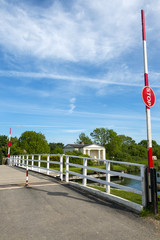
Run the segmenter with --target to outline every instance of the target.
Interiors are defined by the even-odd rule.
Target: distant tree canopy
[[[86,137],[85,133],[82,132],[79,136],[79,140],[78,138],[76,142],[77,143],[79,144],[83,142],[85,144],[92,144],[93,143],[91,139],[87,136]]]
[[[141,141],[137,144],[131,137],[123,135],[118,135],[113,129],[101,128],[96,128],[90,133],[91,139],[82,132],[79,136],[79,139],[77,139],[77,143],[84,142],[85,144],[89,144],[94,143],[104,146],[106,149],[106,158],[113,159],[121,161],[135,161],[141,159],[147,159],[147,140],[143,140]],[[158,145],[156,141],[152,140],[153,151],[153,155],[157,156],[158,159],[160,159],[160,145]]]
[[[63,143],[56,143],[52,142],[54,143],[49,143],[50,151],[51,154],[59,154],[57,153],[62,154],[64,153],[63,149],[64,145]]]
[[[0,163],[1,165],[2,158],[7,156],[7,144],[8,140],[7,142],[7,136],[3,135],[0,135]]]
[[[23,133],[19,139],[19,147],[24,150],[28,154],[41,154],[50,153],[50,150],[49,145],[45,137],[42,133],[37,133],[33,131],[27,131]]]
[[[135,162],[142,159],[147,160],[147,140],[142,140],[137,144],[131,137],[123,135],[118,135],[113,129],[101,128],[95,128],[90,134],[91,138],[82,132],[79,136],[76,143],[84,142],[84,144],[90,144],[95,143],[104,146],[106,149],[106,159],[112,159],[120,161],[124,161]],[[11,151],[11,155],[34,154],[45,154],[49,153],[56,154],[62,154],[64,145],[63,143],[48,143],[45,137],[42,133],[37,133],[33,131],[26,131],[21,135],[19,139],[16,137],[11,138],[11,144],[12,142]],[[4,135],[0,135],[0,162],[3,157],[7,157],[8,148],[7,145],[8,141],[8,137]],[[152,142],[153,150],[153,155],[160,159],[160,146],[157,142],[153,140]]]

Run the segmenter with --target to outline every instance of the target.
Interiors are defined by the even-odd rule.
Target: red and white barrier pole
[[[26,186],[28,186],[28,156],[27,154],[26,165]]]
[[[143,47],[144,64],[144,82],[145,86],[149,86],[148,73],[147,55],[146,40],[145,23],[145,19],[144,10],[141,10],[142,26],[142,31]],[[151,122],[150,111],[150,107],[146,106],[146,112],[147,128],[147,132],[148,148],[148,170],[150,173],[150,168],[153,168],[152,150],[152,144],[151,127]]]
[[[26,187],[28,184],[28,165],[26,168]]]
[[[9,137],[9,141],[7,145],[8,145],[8,157],[10,157],[10,148],[12,144],[11,143],[11,129],[10,127]]]

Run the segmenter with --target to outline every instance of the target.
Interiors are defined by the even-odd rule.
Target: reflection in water
[[[111,178],[111,182],[122,185],[133,188],[138,190],[142,190],[141,186],[141,182],[137,180],[126,178],[118,179],[120,178]],[[105,187],[105,185],[98,183],[94,183],[94,185],[98,186],[102,186]],[[160,182],[160,178],[157,178],[158,182]],[[102,179],[105,180],[105,178]],[[160,194],[160,192],[157,193]]]

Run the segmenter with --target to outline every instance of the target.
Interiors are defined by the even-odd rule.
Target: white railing
[[[82,178],[82,184],[87,187],[87,180],[95,182],[102,184],[106,186],[106,193],[110,194],[110,187],[121,189],[126,191],[131,192],[142,195],[142,206],[146,206],[146,198],[145,189],[146,191],[145,182],[145,170],[146,166],[144,165],[131,163],[129,162],[124,162],[108,160],[97,159],[85,158],[83,157],[83,165],[72,163],[70,163],[69,159],[70,157],[75,158],[82,158],[82,157],[73,156],[69,155],[66,155],[66,171],[65,169],[66,174],[65,178],[66,182],[69,182],[69,174],[77,176]],[[111,182],[111,175],[116,176],[132,179],[140,181],[141,185],[141,190],[137,190],[137,189],[125,186]],[[111,163],[114,164],[124,165],[135,166],[140,168],[140,174],[139,176],[115,171],[111,171],[110,168]],[[100,169],[96,167],[91,167],[86,165],[88,160],[105,162],[104,163],[106,167],[104,168],[106,169]],[[105,180],[103,180],[96,178],[92,176],[92,177],[87,174],[87,170],[90,170],[101,173],[104,173],[106,176]],[[77,167],[81,168],[83,172],[82,174],[75,172],[69,170],[69,167]]]
[[[107,194],[110,194],[110,187],[120,189],[142,195],[142,206],[146,206],[146,197],[145,174],[145,170],[146,166],[141,164],[137,164],[128,162],[123,162],[110,160],[94,159],[83,157],[69,155],[57,154],[51,154],[45,155],[40,154],[36,155],[28,155],[10,156],[10,165],[14,165],[25,168],[27,165],[29,170],[33,170],[39,172],[43,172],[49,175],[52,173],[57,173],[62,181],[63,179],[63,164],[65,163],[64,167],[65,179],[66,182],[70,182],[70,176],[76,176],[82,179],[82,184],[85,188],[87,185],[87,180],[105,185]],[[141,186],[141,190],[137,190],[137,189],[118,184],[111,181],[111,176],[117,176],[136,180],[140,181]],[[125,165],[138,167],[140,170],[140,174],[139,176],[111,170],[111,164]],[[92,161],[93,163],[98,162],[104,163],[105,169],[101,169],[95,166],[88,166],[88,161]],[[105,175],[105,180],[103,180],[88,174],[88,170],[94,172]],[[51,168],[49,164],[55,164],[59,166],[59,170]],[[59,161],[52,161],[50,160],[52,156],[59,157]],[[75,162],[80,160],[84,162],[81,164],[73,163],[73,158]],[[80,168],[82,173],[77,172],[75,168]],[[46,168],[41,166],[42,162],[46,164]],[[43,160],[41,159],[43,155]]]
[[[13,166],[14,165],[19,167],[26,168],[28,165],[28,170],[30,170],[47,174],[48,175],[50,175],[52,173],[56,173],[56,175],[58,175],[63,182],[63,154],[34,154],[31,155],[18,155],[10,156],[9,163],[9,164]],[[53,161],[49,159],[53,156],[56,157],[58,157],[58,161]],[[49,164],[53,164],[57,165],[57,168],[55,169],[51,168]],[[43,167],[42,164],[43,162],[46,166],[47,167]]]

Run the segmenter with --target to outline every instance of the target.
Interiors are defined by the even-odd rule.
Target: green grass
[[[142,204],[142,196],[138,194],[130,192],[128,192],[124,190],[115,189],[111,188],[110,191],[110,193],[117,196],[133,202],[140,204]],[[97,186],[89,185],[91,187],[104,192],[106,191],[105,188],[106,187],[101,187]]]

